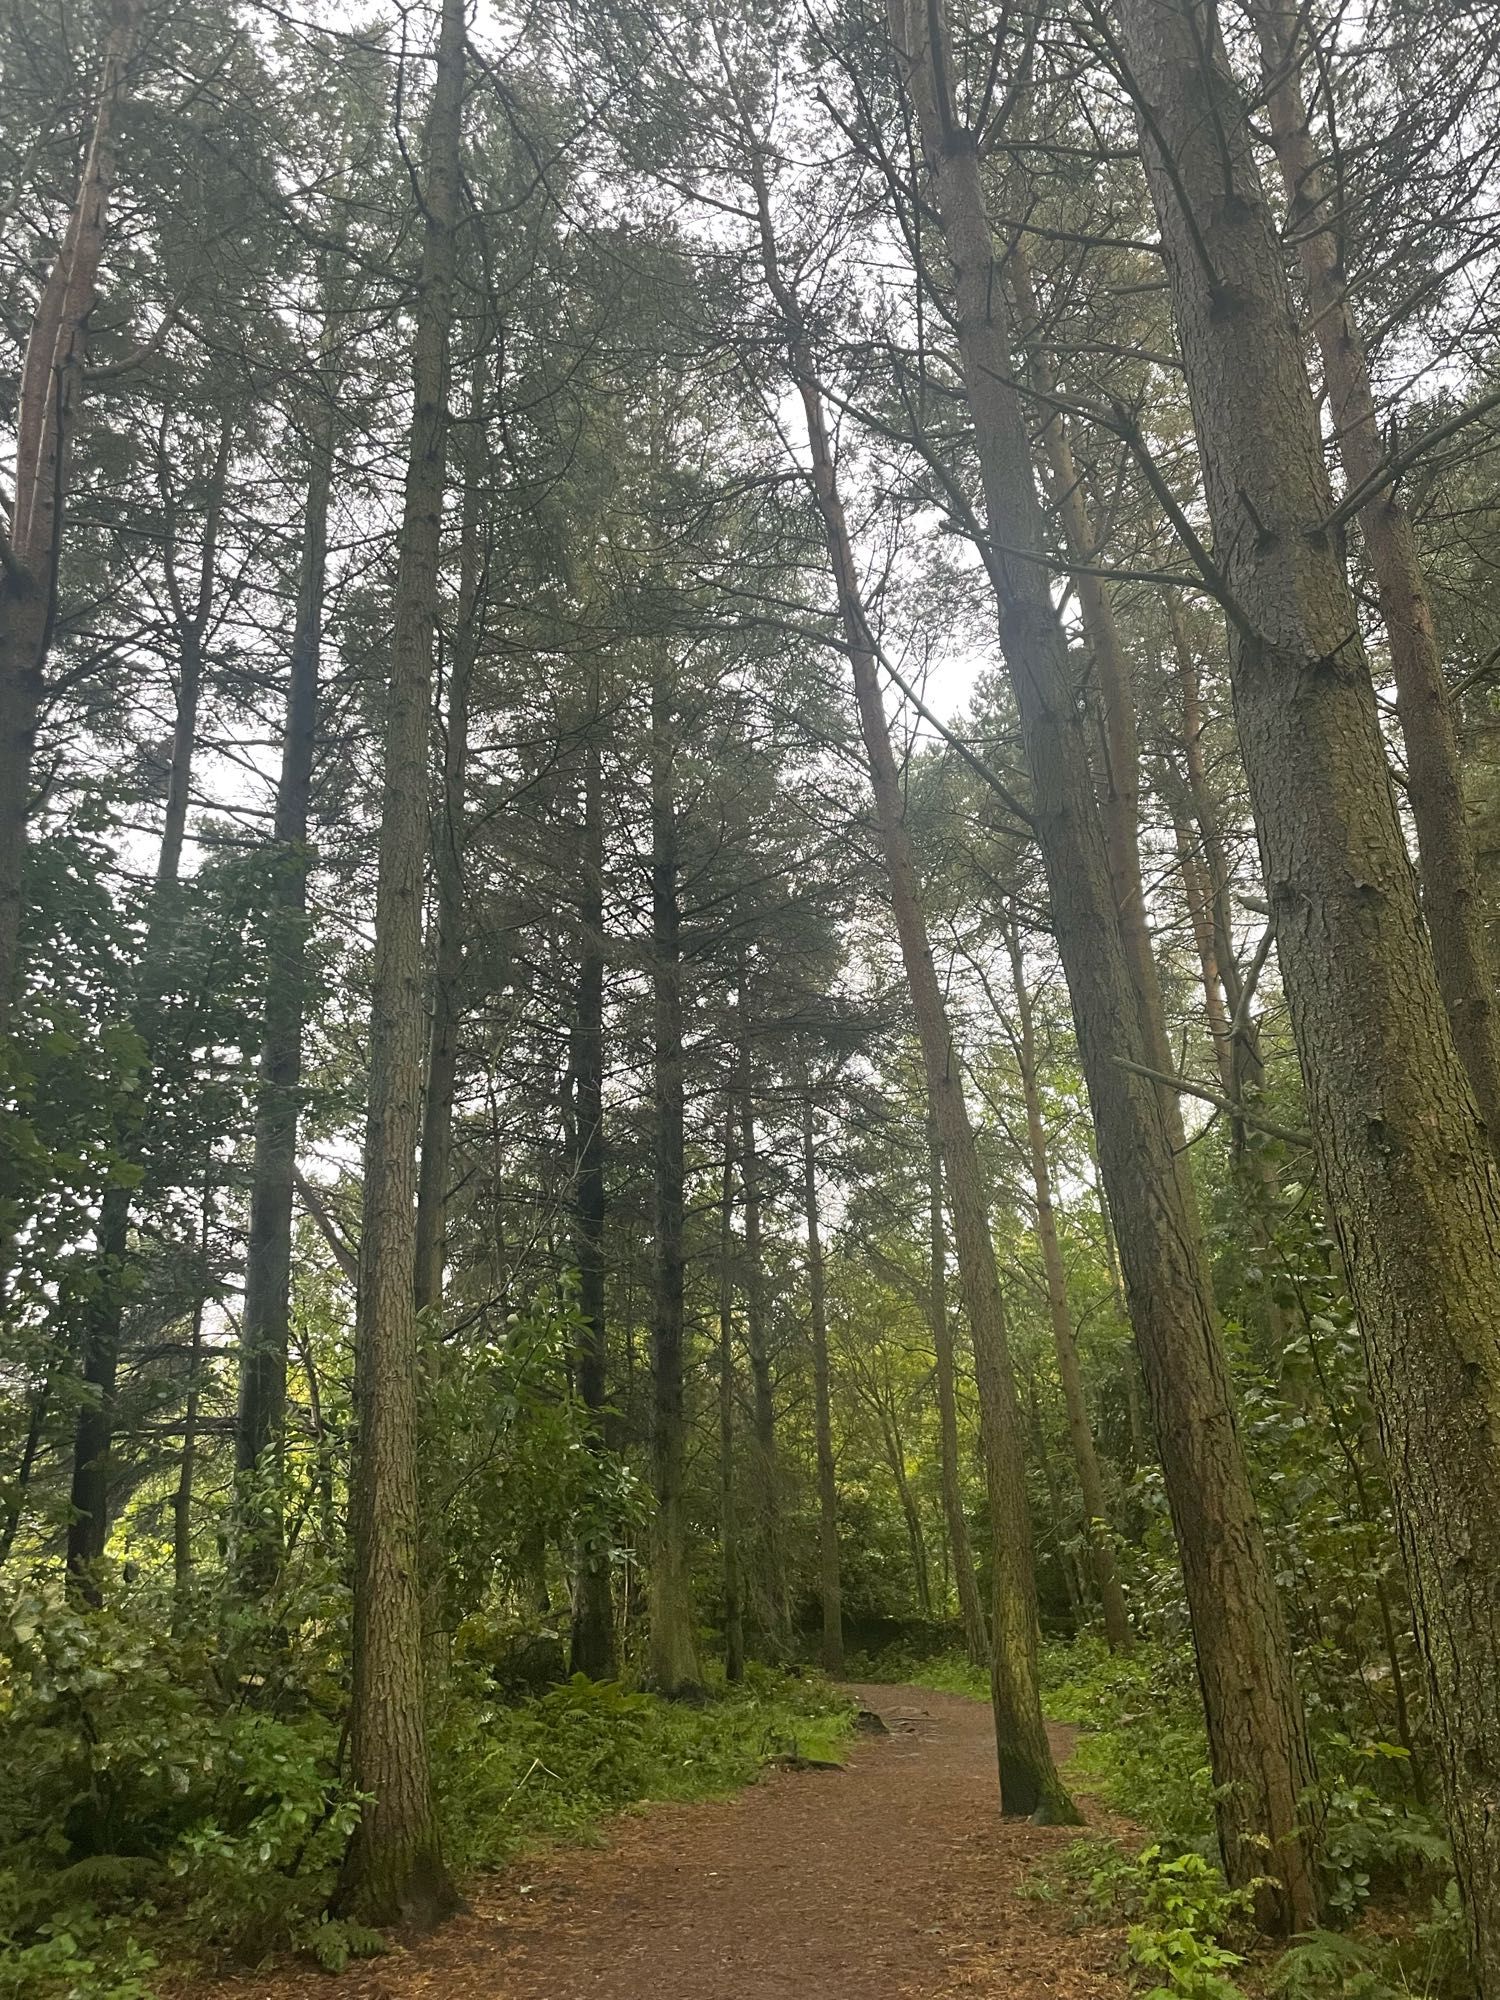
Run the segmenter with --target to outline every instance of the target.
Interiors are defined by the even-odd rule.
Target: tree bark
[[[821,1664],[829,1675],[841,1675],[844,1665],[836,1471],[832,1434],[831,1387],[824,1260],[817,1182],[813,1102],[810,1089],[804,1095],[802,1110],[802,1154],[804,1209],[807,1238],[807,1273],[814,1380],[816,1449],[819,1502],[819,1536],[822,1625]]]
[[[596,698],[584,748],[583,815],[580,863],[580,947],[574,1052],[577,1173],[575,1196],[575,1252],[579,1274],[579,1332],[575,1350],[576,1379],[588,1429],[589,1450],[598,1462],[607,1450],[608,1347],[605,1311],[606,1150],[604,1120],[605,1030],[604,796],[600,720]],[[607,1528],[599,1524],[580,1539],[571,1645],[571,1671],[597,1679],[610,1678],[615,1666],[610,1540]]]
[[[1099,1596],[1105,1638],[1112,1651],[1128,1650],[1134,1641],[1116,1565],[1102,1479],[1085,1393],[1052,1197],[1051,1173],[1042,1115],[1032,1007],[1017,929],[1012,923],[1006,933],[1016,1010],[1017,1032],[1014,1045],[1023,1088],[1030,1169],[1034,1192],[1037,1236],[1042,1255],[1049,1312],[1072,1452],[1083,1500],[1093,1579]]]
[[[318,691],[333,440],[331,407],[320,406],[315,414],[273,833],[277,864],[268,917],[267,989],[257,1077],[235,1440],[236,1479],[254,1495],[236,1527],[237,1560],[249,1588],[264,1588],[275,1568],[281,1539],[280,1503],[290,1308],[294,1195],[307,973],[308,834],[317,727]],[[254,1493],[256,1475],[267,1475],[267,1491]]]
[[[83,397],[88,334],[105,239],[114,166],[115,125],[145,0],[113,0],[92,130],[62,246],[46,280],[26,342],[16,406],[17,450],[9,528],[0,527],[0,1033],[5,1031],[15,994],[31,770],[44,691],[44,668],[55,616],[70,443]]]
[[[417,1463],[419,1335],[415,1295],[415,1205],[423,1030],[422,905],[428,834],[428,749],[448,430],[449,349],[461,180],[462,112],[466,61],[464,0],[443,0],[432,97],[424,137],[424,236],[412,348],[413,408],[393,617],[371,982],[370,1064],[356,1332],[355,1402],[356,1446],[351,1502],[354,1549],[353,1679],[350,1732],[354,1781],[368,1796],[345,1863],[340,1904],[369,1923],[428,1927],[453,1907],[455,1895],[442,1859],[432,1786],[423,1695],[421,1539]]]
[[[651,695],[651,861],[652,907],[651,970],[654,1019],[655,1225],[652,1333],[652,1463],[655,1505],[649,1585],[649,1676],[658,1691],[672,1697],[700,1684],[688,1563],[686,1505],[684,1158],[684,1008],[675,781],[675,731],[669,669],[660,659],[654,667]]]
[[[752,1386],[752,1435],[756,1540],[752,1608],[764,1642],[774,1657],[784,1659],[790,1654],[790,1619],[785,1568],[772,1372],[768,1347],[760,1169],[756,1127],[751,1015],[745,964],[741,959],[737,983],[738,1067],[740,1134],[740,1175],[743,1205],[745,1331]]]
[[[718,1390],[721,1557],[724,1606],[724,1652],[726,1681],[735,1685],[744,1679],[745,1649],[737,1485],[734,1462],[735,1409],[734,1266],[733,1208],[734,1202],[734,1147],[737,1116],[732,1097],[726,1110],[720,1224]]]
[[[1003,284],[989,223],[974,137],[959,124],[943,81],[954,73],[942,0],[929,7],[891,0],[892,32],[912,98],[954,275],[958,344],[984,491],[1002,646],[1016,697],[1057,941],[1068,983],[1135,1333],[1147,1382],[1191,1614],[1214,1773],[1220,1841],[1232,1883],[1269,1882],[1256,1893],[1259,1919],[1277,1930],[1303,1928],[1317,1920],[1315,1844],[1304,1801],[1315,1774],[1286,1629],[1235,1423],[1232,1395],[1198,1218],[1160,1090],[1114,1060],[1141,1061],[1146,1049],[1137,988],[1122,941],[1083,727],[1072,697],[1065,639],[1050,592],[1027,429],[1015,383]]]
[[[942,1158],[934,1129],[929,1119],[929,1316],[933,1334],[939,1419],[942,1499],[967,1656],[974,1666],[988,1666],[990,1654],[989,1634],[975,1572],[961,1485],[954,1343],[947,1296],[947,1242],[944,1216]]]
[[[466,914],[463,864],[465,793],[468,765],[470,690],[480,645],[488,566],[487,536],[483,516],[488,487],[484,475],[487,356],[477,364],[464,440],[465,473],[458,596],[449,664],[441,799],[433,840],[435,891],[432,1007],[424,1087],[417,1204],[415,1286],[418,1312],[437,1311],[442,1305],[451,1170],[454,1099],[463,1008],[461,990],[466,940]]]
[[[1453,1037],[1493,1146],[1500,1150],[1500,1018],[1495,999],[1495,964],[1485,935],[1483,902],[1466,811],[1457,733],[1413,525],[1394,485],[1374,493],[1358,513],[1387,635],[1398,717],[1406,750],[1408,800],[1417,837],[1424,907],[1438,980]],[[1306,18],[1291,0],[1253,0],[1249,9],[1260,47],[1271,140],[1282,180],[1314,337],[1321,358],[1333,433],[1351,493],[1375,476],[1387,455],[1365,350],[1354,315],[1338,232],[1336,200],[1316,144],[1301,79]]]
[[[1122,0],[1129,63],[1142,98],[1142,139],[1199,442],[1211,521],[1232,613],[1230,655],[1238,730],[1274,918],[1280,966],[1307,1089],[1321,1175],[1363,1331],[1432,1698],[1456,1863],[1470,1918],[1480,1990],[1500,1991],[1500,1614],[1492,1584],[1500,1565],[1500,1176],[1441,998],[1390,783],[1373,691],[1337,539],[1325,525],[1333,509],[1323,447],[1276,233],[1260,181],[1243,101],[1222,47],[1213,10],[1198,0]]]

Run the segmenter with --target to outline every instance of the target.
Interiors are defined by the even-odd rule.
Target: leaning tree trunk
[[[441,1855],[424,1711],[420,1510],[417,1465],[419,1334],[415,1292],[415,1206],[423,1032],[422,902],[428,828],[428,748],[448,429],[449,347],[460,192],[465,50],[465,0],[443,0],[433,93],[424,137],[424,241],[412,339],[413,411],[394,602],[378,857],[355,1367],[356,1450],[351,1502],[354,1555],[353,1681],[350,1722],[353,1782],[367,1797],[345,1864],[340,1904],[368,1922],[430,1926],[454,1905],[454,1893]]]
[[[114,165],[115,125],[145,0],[113,0],[92,132],[61,248],[47,276],[27,338],[16,402],[16,452],[9,524],[0,527],[0,799],[0,1033],[6,1029],[15,990],[31,769],[44,692],[44,669],[56,608],[69,448],[83,396],[89,325],[104,246]]]
[[[1024,1096],[1030,1169],[1034,1192],[1037,1236],[1041,1248],[1050,1319],[1072,1453],[1082,1495],[1092,1571],[1099,1597],[1106,1641],[1113,1651],[1127,1650],[1134,1641],[1116,1563],[1100,1468],[1085,1393],[1052,1197],[1052,1179],[1042,1112],[1032,1007],[1017,929],[1011,924],[1006,933],[1017,1022],[1015,1048]]]
[[[814,1380],[816,1449],[819,1502],[819,1539],[822,1612],[822,1666],[830,1675],[842,1674],[844,1663],[836,1474],[831,1421],[831,1383],[826,1305],[825,1272],[817,1182],[813,1103],[809,1089],[804,1096],[802,1111],[802,1153],[804,1212],[807,1235],[807,1273]]]
[[[684,1006],[672,698],[667,665],[656,663],[651,690],[651,856],[652,912],[651,967],[654,1022],[655,1228],[652,1330],[652,1467],[655,1503],[649,1584],[649,1677],[658,1691],[671,1697],[697,1685],[700,1679],[688,1565],[686,1503],[684,1156]]]
[[[575,1251],[579,1274],[579,1329],[575,1351],[576,1380],[587,1426],[588,1448],[597,1467],[607,1450],[605,1426],[608,1393],[605,1234],[607,1212],[604,1113],[604,987],[605,959],[603,767],[597,697],[584,750],[583,815],[580,861],[580,945],[574,1051],[577,1170],[575,1194]],[[614,1672],[614,1629],[611,1578],[611,1531],[608,1523],[595,1520],[579,1539],[571,1645],[571,1670],[599,1680]]]
[[[307,969],[308,830],[316,743],[318,690],[333,439],[331,407],[317,410],[306,501],[273,836],[277,866],[268,913],[267,989],[257,1080],[235,1438],[235,1471],[243,1496],[236,1536],[236,1559],[242,1578],[251,1589],[264,1588],[275,1571],[281,1539],[282,1445],[290,1320],[293,1219]],[[257,1476],[264,1476],[267,1492],[256,1491]]]
[[[1495,995],[1496,967],[1485,936],[1484,908],[1465,804],[1457,733],[1437,639],[1434,616],[1410,515],[1394,486],[1377,480],[1386,450],[1363,341],[1354,317],[1339,230],[1338,200],[1315,142],[1300,75],[1305,16],[1290,0],[1254,0],[1249,10],[1259,40],[1271,141],[1280,170],[1312,328],[1321,358],[1332,429],[1351,494],[1371,488],[1357,515],[1377,588],[1406,756],[1406,795],[1417,837],[1425,912],[1438,979],[1455,1041],[1493,1146],[1500,1150],[1500,1014]]]
[[[936,1135],[929,1119],[929,1316],[933,1335],[939,1423],[941,1492],[967,1656],[974,1666],[988,1666],[990,1655],[989,1635],[975,1571],[961,1484],[954,1342],[947,1295],[947,1242],[944,1216],[942,1158]]]
[[[953,55],[941,1],[891,0],[892,34],[915,108],[955,281],[956,331],[985,499],[1003,650],[1016,697],[1059,953],[1066,973],[1135,1334],[1147,1380],[1191,1616],[1214,1775],[1219,1836],[1228,1877],[1236,1884],[1255,1883],[1258,1917],[1273,1929],[1303,1929],[1318,1917],[1316,1838],[1304,1804],[1315,1774],[1282,1611],[1234,1417],[1232,1393],[1196,1209],[1160,1089],[1115,1059],[1151,1066],[1134,977],[1123,947],[1083,725],[1074,701],[1065,638],[1050,591],[1026,419],[1016,389],[1005,298],[973,136],[960,126],[948,90]]]
[[[1003,1810],[1008,1814],[1042,1814],[1061,1823],[1077,1817],[1055,1768],[1042,1716],[1038,1678],[1039,1621],[1033,1571],[1032,1528],[1024,1477],[1022,1436],[986,1191],[942,991],[937,978],[919,895],[912,842],[878,677],[876,647],[868,625],[836,477],[819,377],[798,301],[779,268],[764,172],[754,156],[764,275],[782,318],[811,447],[813,491],[820,511],[853,678],[874,803],[876,825],[893,915],[918,1031],[929,1104],[947,1172],[961,1287],[975,1353],[983,1446],[994,1539],[991,1682]]]
[[[1481,1991],[1500,1992],[1500,1611],[1493,1584],[1500,1562],[1500,1175],[1442,1000],[1391,787],[1373,689],[1337,535],[1323,446],[1277,236],[1257,169],[1245,104],[1204,0],[1121,0],[1130,65],[1142,98],[1142,138],[1231,617],[1230,648],[1237,725],[1274,917],[1280,966],[1307,1088],[1319,1166],[1363,1332],[1432,1698],[1456,1867],[1466,1900]]]
[[[1075,571],[1073,579],[1092,665],[1099,710],[1098,791],[1105,847],[1121,940],[1130,970],[1150,1066],[1163,1075],[1173,1072],[1158,974],[1150,936],[1140,854],[1140,758],[1133,669],[1120,633],[1111,594],[1099,573],[1099,547],[1066,417],[1059,404],[1054,368],[1041,338],[1040,315],[1031,268],[1022,242],[1012,243],[1004,270],[1017,303],[1018,333],[1043,417],[1038,443],[1046,482]],[[1162,1086],[1163,1111],[1179,1151],[1185,1143],[1176,1093]]]

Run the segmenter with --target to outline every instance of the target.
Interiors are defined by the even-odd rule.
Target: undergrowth
[[[254,1641],[225,1618],[206,1640],[147,1601],[81,1614],[62,1599],[22,1595],[0,1627],[0,2000],[149,2000],[162,1967],[301,1950],[329,1971],[384,1946],[379,1935],[327,1916],[339,1863],[361,1806],[344,1773],[337,1625],[303,1624],[295,1645]],[[579,1678],[531,1698],[503,1699],[480,1663],[455,1669],[436,1732],[437,1783],[450,1861],[460,1874],[499,1864],[539,1839],[582,1836],[607,1812],[648,1800],[701,1798],[748,1783],[776,1756],[834,1757],[850,1722],[849,1704],[826,1683],[751,1670],[742,1689],[714,1691],[697,1707]]]
[[[1149,1837],[1141,1849],[1097,1834],[1071,1844],[1053,1868],[1028,1885],[1035,1896],[1061,1897],[1092,1917],[1128,1923],[1126,1960],[1137,1989],[1149,2000],[1239,2000],[1264,1994],[1278,2000],[1464,2000],[1468,1993],[1463,1922],[1442,1827],[1412,1798],[1403,1749],[1385,1742],[1360,1742],[1328,1727],[1317,1738],[1324,1837],[1324,1896],[1328,1925],[1271,1957],[1249,1925],[1246,1894],[1228,1889],[1220,1870],[1214,1827],[1214,1791],[1196,1684],[1182,1656],[1143,1643],[1127,1656],[1114,1655],[1097,1639],[1045,1643],[1041,1663],[1044,1705],[1051,1720],[1079,1724],[1082,1732],[1066,1774],[1071,1782],[1138,1826]],[[864,1665],[871,1678],[898,1680],[988,1699],[988,1677],[957,1652],[926,1660],[892,1652]]]

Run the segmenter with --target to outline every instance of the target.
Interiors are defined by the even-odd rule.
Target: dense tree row
[[[119,1618],[215,1635],[223,1699],[338,1713],[358,1794],[338,1903],[371,1922],[435,1921],[454,1901],[431,1765],[459,1659],[514,1654],[679,1695],[808,1653],[831,1671],[902,1619],[950,1623],[991,1677],[1002,1809],[1072,1818],[1041,1720],[1043,1632],[1192,1649],[1224,1871],[1275,1935],[1329,1914],[1334,1744],[1391,1744],[1399,1795],[1442,1797],[1480,1992],[1500,1991],[1500,1309],[1496,927],[1495,48],[1477,16],[1201,1],[678,10],[667,0],[586,0],[511,16],[453,1],[368,15],[165,0],[13,0],[2,62],[6,510],[0,546],[0,1545],[22,1661],[41,1622]]]

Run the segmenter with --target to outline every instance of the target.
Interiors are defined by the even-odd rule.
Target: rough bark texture
[[[1097,572],[1100,552],[1066,418],[1058,403],[1055,370],[1042,342],[1039,310],[1029,262],[1019,238],[1010,248],[1004,269],[1017,305],[1017,330],[1043,417],[1039,446],[1045,481],[1069,553],[1077,566],[1073,579],[1093,670],[1099,717],[1096,787],[1120,935],[1131,974],[1150,1066],[1163,1075],[1173,1071],[1144,891],[1139,841],[1140,761],[1133,669],[1121,638],[1109,590]],[[1177,1148],[1185,1144],[1176,1094],[1162,1087],[1163,1108]]]
[[[654,1018],[655,1233],[652,1323],[652,1463],[655,1506],[650,1565],[648,1673],[658,1691],[670,1697],[700,1683],[687,1557],[686,1493],[684,1163],[684,1010],[672,701],[665,663],[658,663],[652,686],[651,744],[652,900],[651,972]]]
[[[4,1032],[14,996],[32,760],[44,688],[44,667],[55,614],[70,442],[83,394],[89,323],[104,246],[114,165],[115,123],[142,14],[144,0],[115,0],[110,15],[92,131],[62,245],[43,287],[27,340],[17,395],[14,491],[0,576],[0,1032]]]
[[[267,995],[258,1068],[235,1441],[235,1474],[249,1485],[259,1469],[269,1473],[272,1493],[279,1492],[289,1333],[293,1214],[306,987],[308,832],[315,745],[332,447],[331,410],[319,410],[309,472],[274,824],[276,871],[269,914]],[[263,1579],[278,1553],[280,1525],[274,1505],[238,1523],[237,1544],[248,1580]]]
[[[1496,1008],[1495,965],[1485,936],[1483,903],[1465,805],[1457,734],[1437,640],[1434,617],[1410,517],[1394,486],[1375,492],[1358,513],[1384,622],[1407,763],[1407,797],[1417,838],[1426,916],[1437,974],[1454,1039],[1493,1145],[1500,1149],[1500,1009]],[[1350,299],[1338,232],[1337,201],[1314,137],[1301,79],[1306,18],[1290,0],[1255,0],[1249,9],[1260,45],[1271,139],[1279,167],[1314,336],[1321,360],[1333,432],[1351,494],[1376,476],[1386,453],[1368,362]]]
[[[1221,1847],[1231,1882],[1275,1878],[1257,1897],[1260,1919],[1272,1928],[1304,1928],[1318,1914],[1314,1846],[1302,1803],[1314,1771],[1286,1630],[1235,1424],[1230,1386],[1199,1224],[1160,1090],[1115,1062],[1147,1058],[1136,986],[1122,945],[1083,725],[1073,702],[1064,637],[1050,594],[1026,422],[1016,388],[1004,294],[973,137],[958,124],[944,84],[953,67],[942,9],[891,0],[892,31],[914,105],[953,271],[959,350],[981,470],[1000,615],[1000,636],[1020,715],[1035,822],[1099,1140],[1100,1157],[1183,1565],[1214,1770]]]
[[[804,1210],[807,1239],[807,1269],[815,1399],[815,1423],[819,1508],[820,1593],[822,1601],[822,1666],[830,1675],[842,1674],[844,1662],[836,1480],[831,1414],[831,1391],[824,1262],[817,1180],[813,1106],[810,1095],[805,1095],[802,1110],[802,1155]]]
[[[1215,538],[1232,607],[1231,661],[1238,728],[1323,1180],[1363,1330],[1421,1643],[1426,1656],[1456,1864],[1469,1909],[1481,1990],[1500,1991],[1500,1603],[1492,1587],[1500,1562],[1500,1195],[1489,1141],[1448,1026],[1391,788],[1372,687],[1337,540],[1322,526],[1333,509],[1319,428],[1275,230],[1256,167],[1242,98],[1224,56],[1213,11],[1195,0],[1123,0],[1128,56],[1143,102],[1143,149],[1160,226]]]
[[[1134,1641],[1116,1564],[1103,1484],[1085,1393],[1052,1197],[1051,1173],[1042,1114],[1032,1007],[1018,933],[1013,926],[1006,932],[1017,1018],[1014,1045],[1023,1088],[1037,1235],[1043,1260],[1048,1307],[1072,1453],[1082,1495],[1093,1577],[1099,1598],[1106,1641],[1113,1650],[1127,1650]]]
[[[947,1238],[944,1218],[942,1156],[929,1121],[929,1316],[933,1333],[940,1436],[942,1500],[967,1655],[973,1665],[989,1664],[989,1633],[975,1573],[961,1486],[954,1344],[947,1294]]]
[[[449,345],[460,190],[465,48],[465,0],[443,0],[434,85],[424,144],[424,243],[413,334],[413,410],[393,619],[378,863],[355,1367],[356,1451],[351,1506],[354,1552],[353,1680],[350,1729],[354,1780],[368,1795],[346,1862],[340,1901],[347,1909],[374,1924],[431,1925],[453,1906],[454,1893],[442,1860],[431,1780],[424,1707],[417,1440],[419,1345],[415,1290],[415,1205],[424,1008],[421,925],[428,824],[428,751],[448,426]]]
[[[1065,1820],[1077,1815],[1054,1767],[1041,1713],[1037,1673],[1039,1630],[1019,1415],[983,1174],[963,1095],[961,1075],[920,901],[911,838],[878,677],[876,652],[859,591],[858,573],[839,495],[820,383],[798,302],[779,270],[764,178],[757,184],[764,271],[769,289],[782,313],[795,380],[805,413],[812,459],[812,482],[823,525],[850,660],[875,807],[876,826],[897,935],[915,1015],[930,1109],[947,1172],[962,1295],[974,1347],[981,1408],[981,1431],[994,1537],[991,1677],[1003,1811]]]
[[[580,860],[580,947],[574,1054],[577,1166],[574,1238],[579,1277],[579,1330],[574,1359],[578,1393],[587,1415],[589,1450],[600,1460],[606,1450],[605,1421],[608,1387],[608,1349],[605,1307],[606,1154],[604,1120],[605,1043],[604,1038],[604,807],[602,758],[597,712],[591,719],[584,754],[583,818]],[[615,1667],[609,1529],[600,1524],[580,1539],[571,1640],[571,1669],[597,1679],[611,1677]]]

